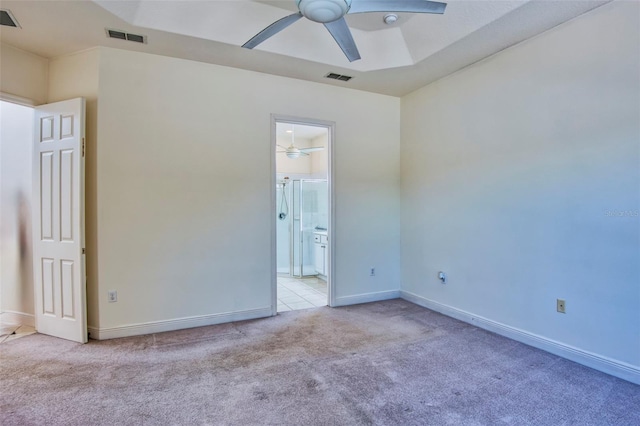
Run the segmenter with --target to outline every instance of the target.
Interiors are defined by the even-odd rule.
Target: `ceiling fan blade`
[[[446,3],[423,0],[352,0],[351,7],[348,12],[350,14],[356,13],[377,12],[401,12],[422,13],[443,14],[447,5]]]
[[[324,150],[324,147],[310,147],[308,148],[300,148],[300,151],[303,153],[315,152]]]
[[[343,17],[335,21],[324,24],[347,57],[350,62],[352,62],[361,58],[345,19]]]
[[[299,12],[294,14],[287,16],[273,23],[264,29],[244,44],[241,46],[245,48],[252,49],[269,38],[281,31],[298,20],[304,16]]]

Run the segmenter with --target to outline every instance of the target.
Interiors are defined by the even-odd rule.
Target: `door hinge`
[[[85,155],[85,138],[82,138],[82,156],[84,159]]]

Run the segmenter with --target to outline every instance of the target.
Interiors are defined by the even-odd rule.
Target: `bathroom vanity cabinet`
[[[317,273],[323,276],[326,276],[328,271],[328,240],[326,232],[314,232],[315,252],[315,265]]]

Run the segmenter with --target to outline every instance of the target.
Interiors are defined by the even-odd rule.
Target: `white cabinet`
[[[317,233],[314,235],[315,247],[315,266],[317,273],[326,276],[328,271],[328,245],[327,234]]]
[[[327,276],[328,272],[328,258],[329,260],[328,253],[328,247],[325,243],[325,246],[323,252],[323,275],[326,276]]]
[[[318,274],[325,275],[324,265],[325,259],[325,253],[326,249],[324,245],[319,244],[315,244],[315,265],[316,271]]]

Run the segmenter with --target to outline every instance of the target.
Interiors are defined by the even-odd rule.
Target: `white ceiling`
[[[48,58],[52,58],[97,46],[105,46],[151,53],[223,65],[396,96],[401,96],[464,67],[610,1],[606,0],[522,0],[518,1],[496,0],[450,0],[444,15],[416,14],[398,14],[400,19],[393,25],[384,25],[381,13],[347,15],[347,20],[362,56],[361,60],[350,63],[330,35],[322,25],[302,19],[252,50],[241,48],[242,44],[274,21],[297,11],[294,0],[199,0],[167,0],[163,1],[135,0],[28,1],[2,0],[0,7],[11,11],[22,28],[0,27],[0,41]],[[105,27],[147,36],[147,45],[106,38]],[[350,82],[330,80],[323,77],[330,72],[354,76]]]

